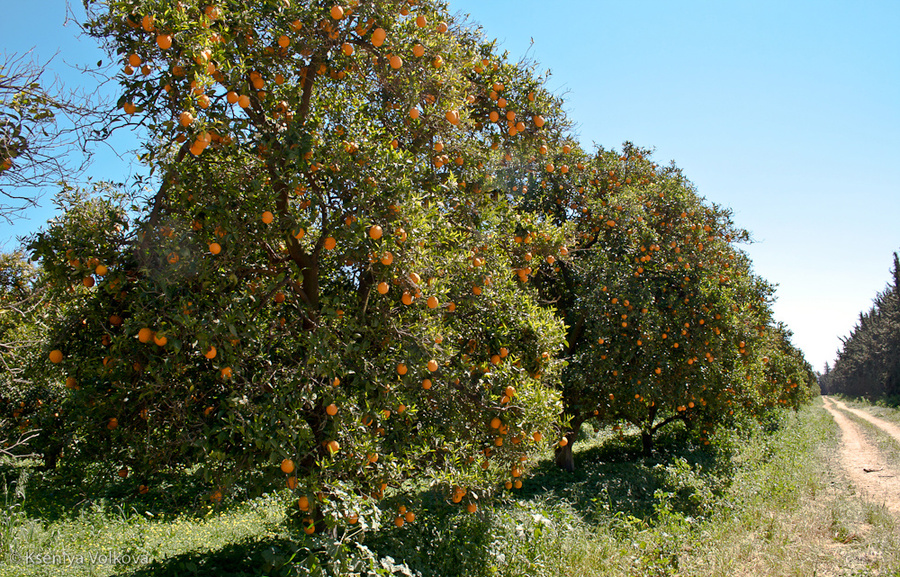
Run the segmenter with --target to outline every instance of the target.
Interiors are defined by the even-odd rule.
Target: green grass
[[[29,466],[0,466],[0,478],[7,490],[0,506],[0,544],[4,555],[0,575],[130,575],[134,576],[193,575],[418,574],[426,576],[677,576],[900,575],[900,543],[896,522],[885,510],[859,501],[829,461],[839,439],[836,427],[817,401],[813,406],[775,417],[764,427],[751,424],[718,435],[710,446],[698,446],[684,430],[673,427],[659,438],[657,455],[640,458],[640,439],[633,433],[620,439],[606,430],[594,434],[585,429],[584,439],[576,445],[576,472],[558,471],[548,453],[521,488],[493,506],[468,515],[436,493],[424,489],[413,506],[417,516],[415,523],[352,535],[303,536],[285,515],[287,496],[271,494],[211,508],[188,471],[171,479],[162,494],[140,497],[117,494],[113,484],[98,482],[86,491]],[[26,552],[65,552],[72,558],[109,552],[153,561],[128,565],[77,564],[23,565]]]

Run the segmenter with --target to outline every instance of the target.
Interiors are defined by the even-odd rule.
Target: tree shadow
[[[74,519],[82,513],[98,507],[150,513],[156,518],[185,517],[200,517],[208,514],[210,506],[226,510],[276,487],[260,486],[258,478],[235,483],[231,493],[227,494],[221,503],[211,503],[211,486],[198,470],[183,469],[161,472],[140,481],[127,477],[123,478],[103,464],[88,464],[75,468],[62,466],[49,470],[34,462],[16,462],[0,461],[0,490],[6,489],[7,501],[18,500],[28,516],[48,522]],[[257,487],[253,492],[247,487]]]
[[[631,435],[575,448],[576,471],[568,472],[558,468],[552,460],[544,461],[534,468],[516,498],[527,499],[541,498],[566,501],[588,522],[607,523],[612,516],[625,515],[652,523],[658,516],[663,499],[668,511],[694,517],[702,515],[716,496],[720,495],[730,482],[732,470],[731,452],[722,447],[698,445],[684,429],[673,428],[659,434],[652,457],[643,457],[640,436]]]
[[[295,564],[302,562],[312,565],[309,561],[310,550],[303,550],[295,541],[285,538],[269,538],[267,539],[248,539],[227,545],[219,549],[211,551],[207,550],[193,551],[169,557],[163,560],[154,560],[136,569],[129,569],[116,574],[120,577],[176,577],[197,575],[206,577],[213,575],[225,577],[278,576],[298,575]]]

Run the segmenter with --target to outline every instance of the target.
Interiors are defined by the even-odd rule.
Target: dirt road
[[[838,400],[824,396],[824,407],[830,413],[841,430],[842,440],[840,451],[840,461],[854,485],[865,498],[876,503],[883,503],[887,509],[900,517],[900,472],[897,463],[892,463],[887,460],[875,444],[868,440],[860,427],[847,414],[852,414],[871,423],[900,442],[900,427],[860,410],[851,408]]]

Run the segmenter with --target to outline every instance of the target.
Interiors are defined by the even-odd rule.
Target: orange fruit
[[[309,501],[307,497],[305,496],[300,496],[298,500],[298,507],[302,510],[306,511],[309,507]]]
[[[57,349],[50,352],[49,358],[52,363],[57,364],[61,362],[63,358],[63,355],[61,351]]]
[[[171,35],[165,34],[161,34],[157,36],[156,41],[160,49],[166,50],[172,46],[173,39]]]
[[[333,454],[337,453],[340,449],[340,446],[337,441],[333,440],[328,442],[326,446],[330,453]]]
[[[438,298],[434,296],[430,296],[427,300],[427,306],[432,309],[438,308],[439,304]]]
[[[380,47],[385,42],[386,38],[386,31],[382,28],[378,28],[373,31],[371,40],[373,45],[376,47]]]
[[[438,369],[438,364],[436,360],[432,359],[432,360],[428,361],[427,366],[428,370],[431,372],[436,372]]]
[[[368,234],[373,240],[377,240],[381,238],[383,234],[383,229],[378,225],[373,225],[369,230]]]
[[[429,379],[424,379],[422,383],[423,389],[428,390],[432,387],[432,381]]]
[[[389,290],[389,285],[385,282],[380,282],[377,286],[377,291],[381,294],[386,294]]]
[[[161,347],[166,345],[167,343],[167,337],[165,336],[158,336],[154,335],[153,339],[155,344]]]
[[[417,27],[424,28],[427,24],[427,18],[423,15],[419,15],[416,19],[416,23]]]
[[[354,52],[354,48],[352,44],[345,42],[342,46],[342,53],[347,56],[352,56]]]
[[[335,416],[337,414],[338,410],[337,406],[334,403],[330,404],[326,407],[326,413],[331,416]]]
[[[282,471],[287,474],[291,473],[295,470],[295,466],[294,462],[290,459],[284,459],[281,463],[280,467]]]
[[[473,503],[469,503],[467,506],[467,511],[470,513],[475,513],[477,510],[477,504]]]
[[[336,246],[336,241],[337,240],[332,237],[327,237],[325,240],[324,244],[324,248],[327,250],[333,250]]]
[[[274,219],[274,215],[270,211],[266,211],[262,213],[261,219],[264,224],[270,224]]]
[[[215,347],[211,345],[210,345],[208,349],[204,354],[205,357],[210,360],[216,357],[217,352]]]
[[[401,363],[397,365],[397,372],[400,376],[404,375],[408,372],[408,368],[407,367],[404,363]]]
[[[118,422],[117,418],[113,417],[108,421],[107,428],[111,430],[115,430],[118,426]]]
[[[229,367],[225,367],[220,370],[221,377],[226,380],[231,378],[233,374],[232,369]]]
[[[209,244],[209,248],[210,252],[214,255],[218,255],[221,252],[222,248],[220,244],[215,242]]]
[[[391,68],[396,69],[394,70],[401,68],[403,64],[403,61],[401,57],[397,55],[395,55],[390,58],[390,64]]]
[[[152,340],[154,336],[154,332],[150,328],[144,327],[139,330],[138,335],[138,340],[142,343],[148,343]]]
[[[335,20],[339,20],[343,18],[344,14],[344,10],[340,5],[335,5],[330,12],[331,17]]]

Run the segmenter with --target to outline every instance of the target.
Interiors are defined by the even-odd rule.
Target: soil
[[[840,464],[856,488],[867,500],[883,505],[896,516],[900,517],[900,469],[882,454],[876,445],[868,439],[861,428],[848,417],[847,412],[869,422],[900,442],[900,427],[871,415],[867,412],[849,407],[844,403],[833,398],[824,396],[824,407],[832,416],[840,429],[842,437],[839,458]]]

